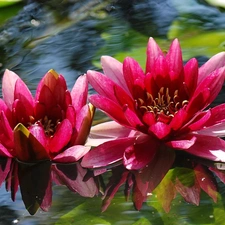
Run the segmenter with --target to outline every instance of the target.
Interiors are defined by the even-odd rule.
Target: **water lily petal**
[[[49,138],[48,148],[49,152],[54,153],[54,154],[59,152],[67,145],[70,140],[72,133],[72,126],[68,119],[64,119],[57,127],[57,128],[53,136]]]
[[[123,163],[127,169],[132,170],[138,170],[144,167],[150,162],[151,162],[155,155],[159,147],[159,143],[153,138],[148,138],[146,141],[140,142],[137,139],[134,145],[132,145],[127,148],[126,149],[124,154]]]
[[[215,70],[221,67],[224,67],[225,63],[225,52],[220,52],[212,57],[203,65],[199,68],[199,70],[198,83],[199,83],[207,76]]]
[[[84,105],[78,113],[76,118],[76,122],[75,126],[76,130],[78,133],[76,137],[76,140],[71,140],[71,142],[70,142],[72,145],[77,144],[84,144],[86,140],[89,133],[93,117],[93,109],[92,105]]]
[[[135,137],[129,137],[125,138],[121,138],[116,140],[106,142],[98,146],[92,150],[87,153],[83,158],[81,164],[84,167],[89,168],[93,168],[104,167],[116,162],[120,161],[123,157],[123,156],[125,149],[134,143]]]
[[[24,104],[24,102],[23,102],[18,99],[16,99],[13,104],[12,109],[13,107],[12,117],[13,115],[13,124],[15,125],[19,123],[23,123],[26,124],[30,122],[30,118],[32,118],[34,113],[33,111],[33,107],[29,107],[31,106],[28,104]]]
[[[195,119],[188,127],[191,131],[194,131],[202,129],[210,118],[211,116],[211,110],[208,110],[208,111],[201,113],[199,113],[199,114]]]
[[[73,127],[75,127],[76,123],[76,113],[74,107],[73,108],[70,104],[67,108],[66,113],[66,118],[69,120]]]
[[[192,114],[193,115],[199,111],[205,108],[209,103],[210,94],[210,89],[207,87],[203,89],[201,89],[200,93],[192,98],[187,106],[186,111],[186,112],[188,115],[190,119]]]
[[[131,110],[128,106],[129,105],[125,105],[123,108],[124,114],[126,118],[129,123],[130,126],[132,127],[140,130],[145,129],[143,124],[136,114],[136,113]]]
[[[198,131],[196,132],[201,135],[212,136],[221,137],[225,137],[225,122],[221,122],[223,123],[216,124],[212,126],[202,129]]]
[[[140,80],[143,82],[145,77],[144,73],[142,69],[138,63],[138,62],[133,59],[129,57],[126,57],[123,63],[123,72],[126,83],[129,89],[130,93],[133,93],[133,88],[135,80],[139,79]]]
[[[48,87],[49,91],[52,93],[53,93],[58,79],[59,79],[59,76],[56,71],[55,71],[51,69],[52,70],[49,70],[41,80],[38,85],[37,88],[35,98],[37,101],[40,97],[40,93],[44,90],[42,90],[44,86]]]
[[[71,163],[76,162],[81,158],[89,151],[91,147],[89,147],[81,145],[76,145],[67,149],[53,158],[54,163],[55,162],[66,163]]]
[[[28,129],[33,136],[39,141],[46,150],[48,153],[47,144],[48,140],[43,127],[40,123],[37,123],[33,125],[28,128]]]
[[[156,83],[158,87],[167,87],[170,81],[171,81],[169,71],[170,73],[168,63],[165,57],[160,55],[155,61],[154,65],[154,69],[153,67],[151,73],[154,77],[155,83]]]
[[[43,118],[47,115],[47,113],[46,109],[45,104],[41,103],[38,101],[37,102],[36,100],[35,105],[34,111],[35,117],[37,120],[41,120]]]
[[[142,87],[142,90],[146,89],[147,92],[151,94],[153,95],[151,96],[156,96],[158,91],[158,87],[159,88],[155,80],[154,75],[152,72],[151,73],[147,73],[145,76],[144,82],[145,86],[146,87]],[[142,91],[143,92],[142,97],[141,95],[140,90],[139,92],[138,90],[136,95],[138,96],[139,94],[140,98],[141,96],[143,100],[144,97],[144,93],[146,92]]]
[[[154,113],[147,111],[142,118],[143,122],[147,124],[149,126],[151,126],[156,123],[156,119]]]
[[[122,87],[127,91],[128,91],[128,86],[127,88],[123,73],[122,64],[123,63],[121,63],[112,57],[108,56],[102,56],[101,58],[101,62],[104,73],[105,74],[113,81],[118,85]]]
[[[6,104],[11,111],[12,109],[12,105],[14,101],[14,94],[16,81],[21,78],[18,75],[11,71],[7,69],[6,69],[3,76],[2,85],[2,92],[3,98]]]
[[[15,82],[14,99],[19,99],[22,104],[26,110],[27,115],[33,116],[34,99],[30,91],[23,81],[21,79],[17,79],[16,84]]]
[[[122,108],[117,104],[111,100],[105,97],[98,95],[91,95],[89,98],[89,100],[95,107],[100,109],[102,110],[117,122],[121,124],[122,125],[128,125],[128,123],[124,115]]]
[[[194,93],[195,88],[196,90],[198,75],[198,61],[194,58],[192,58],[185,64],[184,69],[184,80],[186,87],[186,91],[189,97],[191,97],[192,93]]]
[[[108,98],[117,103],[117,97],[115,96],[114,89],[115,86],[118,86],[114,81],[109,79],[109,78],[102,74],[98,72],[89,70],[87,72],[87,77],[89,82],[99,94]],[[125,91],[124,92],[125,94]]]
[[[194,136],[190,135],[188,136],[187,136],[182,140],[183,139],[177,140],[173,140],[166,142],[166,145],[172,148],[177,149],[188,149],[193,145],[195,144],[197,138],[193,135]]]
[[[116,86],[115,84],[114,89],[114,94],[117,100],[118,104],[122,106],[126,104],[132,109],[135,110],[134,106],[134,102],[133,98],[131,98],[120,86]]]
[[[147,54],[146,69],[146,73],[151,72],[154,67],[154,63],[157,58],[161,55],[163,56],[164,55],[162,51],[158,45],[152,37],[150,37],[148,42],[147,49]]]
[[[69,91],[68,92],[67,87],[65,79],[62,75],[59,75],[58,79],[56,79],[56,83],[54,87],[53,85],[50,89],[57,103],[58,104],[59,104],[61,108],[66,109],[67,106],[72,104],[72,100]]]
[[[195,155],[199,157],[205,158],[210,160],[217,161],[225,162],[225,141],[217,137],[200,135],[195,135],[196,139],[195,144],[190,147],[190,148],[184,150],[191,154]]]
[[[109,121],[107,122],[101,123],[97,125],[93,126],[92,126],[90,134],[91,137],[97,136],[102,137],[115,137],[113,138],[120,137],[125,137],[130,135],[128,134],[132,131],[130,129],[119,124],[114,121]]]
[[[48,86],[43,86],[39,92],[38,96],[36,100],[39,104],[44,104],[42,105],[46,108],[46,112],[50,112],[52,108],[56,106],[57,104],[57,102],[52,92]]]
[[[171,129],[175,130],[179,130],[183,126],[189,115],[188,114],[185,109],[181,108],[174,116],[171,121],[170,124]]]
[[[24,125],[20,124],[18,124],[14,129],[15,150],[16,158],[17,158],[21,161],[33,161],[40,160],[49,159],[49,157],[45,149],[42,145],[27,129]]]
[[[210,118],[206,123],[205,125],[206,127],[216,125],[214,124],[220,123],[225,121],[225,103],[223,104],[221,104],[214,107],[210,109],[211,113],[211,117]]]
[[[101,144],[107,141],[113,140],[118,138],[127,137],[128,137],[131,132],[131,131],[129,128],[122,126],[119,124],[113,121],[108,121],[110,122],[105,122],[91,127],[91,130],[87,141],[85,145],[88,146],[96,146]]]
[[[166,56],[166,60],[167,60],[170,73],[170,80],[173,84],[174,85],[179,84],[183,79],[183,63],[182,54],[180,46],[178,39],[174,39]]]
[[[152,132],[157,138],[162,139],[166,137],[170,132],[171,130],[170,126],[162,122],[156,122],[156,123],[149,127],[149,133]]]
[[[193,111],[193,108],[196,108],[196,110],[200,110],[201,110],[206,107],[213,101],[220,91],[224,82],[225,68],[225,67],[219,69],[214,71],[203,80],[202,81],[197,87],[195,92],[191,99],[189,104],[187,106],[187,110],[188,112]],[[207,92],[211,93],[209,95],[205,95],[204,92],[204,90],[207,94]],[[202,97],[202,101],[199,100],[201,99],[198,99],[201,95]],[[197,104],[198,105],[198,109],[197,108]]]
[[[87,76],[85,75],[81,75],[83,76],[79,76],[74,85],[71,91],[72,103],[73,106],[77,113],[78,112],[79,112],[82,107],[86,104],[87,100],[88,89],[88,85]]]

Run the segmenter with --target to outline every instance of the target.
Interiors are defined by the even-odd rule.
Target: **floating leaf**
[[[1,0],[0,3],[0,7],[3,7],[18,3],[18,2],[22,2],[22,0]]]
[[[150,223],[148,219],[144,218],[140,218],[139,220],[132,224],[133,225],[150,225],[153,223]]]

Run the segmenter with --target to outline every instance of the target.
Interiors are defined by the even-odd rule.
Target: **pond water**
[[[15,3],[4,7],[0,5],[0,75],[2,76],[6,68],[16,72],[26,83],[33,93],[42,76],[51,68],[64,75],[70,90],[79,74],[84,74],[89,68],[101,71],[100,60],[101,55],[110,55],[122,62],[127,55],[136,59],[145,68],[147,40],[150,36],[154,37],[160,47],[166,51],[174,38],[178,38],[182,48],[184,61],[196,56],[200,65],[207,61],[210,57],[217,53],[225,50],[225,10],[223,5],[218,6],[217,1],[191,0],[180,1],[176,0],[110,0],[87,0],[81,1],[73,0],[69,1],[51,0],[47,1],[36,0]],[[83,197],[72,191],[64,185],[53,184],[52,191],[52,205],[46,213],[39,208],[36,213],[32,213],[27,210],[21,195],[20,188],[17,192],[15,202],[11,199],[13,191],[6,191],[7,181],[2,184],[0,190],[0,224],[21,224],[25,225],[52,224],[83,224],[144,225],[155,224],[159,225],[194,224],[215,224],[220,225],[224,224],[225,202],[225,186],[220,180],[216,175],[213,180],[219,190],[217,202],[212,201],[215,196],[212,192],[211,198],[205,192],[201,190],[201,199],[198,206],[189,203],[178,193],[172,202],[170,211],[166,213],[160,202],[163,198],[167,198],[163,190],[166,180],[147,200],[143,205],[140,211],[136,211],[131,200],[125,201],[124,192],[124,186],[121,187],[108,208],[105,212],[101,212],[101,196],[96,196],[92,198]],[[181,167],[178,160],[173,169],[178,174],[184,174],[186,180],[192,182],[193,174],[189,166],[185,167],[186,161]],[[97,110],[94,123],[108,119],[105,115]],[[224,87],[213,104],[224,103]],[[36,179],[42,180],[42,174],[36,174]],[[198,162],[208,168],[208,162]],[[103,179],[107,180],[109,175],[107,173]],[[91,87],[89,92],[93,93]],[[194,192],[189,194],[194,196]]]

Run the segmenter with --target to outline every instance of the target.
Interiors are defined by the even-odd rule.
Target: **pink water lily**
[[[113,121],[107,122],[93,127],[90,136],[88,144],[98,146],[83,157],[82,164],[84,167],[93,168],[98,168],[115,164],[116,163],[123,163],[127,170],[142,170],[146,168],[152,168],[156,174],[161,174],[161,180],[173,163],[174,159],[174,155],[176,151],[185,151],[196,156],[205,158],[216,161],[225,161],[225,141],[219,137],[225,136],[225,103],[213,108],[206,109],[216,97],[220,91],[224,82],[225,70],[225,51],[214,56],[199,68],[197,60],[193,58],[183,65],[181,48],[177,39],[173,41],[168,52],[166,54],[162,51],[153,38],[150,37],[147,48],[147,59],[145,72],[133,58],[127,57],[122,64],[115,59],[109,56],[102,56],[101,61],[104,74],[94,71],[87,71],[87,79],[98,94],[91,95],[89,99],[92,104],[106,113]],[[150,176],[146,179],[156,180],[154,186],[159,182],[157,177]],[[164,155],[166,155],[166,159],[159,159]],[[155,161],[158,161],[157,166],[153,166]],[[159,150],[162,156],[158,156]]]
[[[3,77],[2,86],[3,99],[0,99],[0,156],[14,157],[22,161],[35,161],[48,159],[57,162],[64,162],[62,163],[74,162],[78,160],[89,151],[90,147],[84,146],[85,142],[90,130],[94,109],[92,105],[87,103],[88,83],[85,75],[78,78],[71,92],[67,89],[66,81],[62,75],[58,75],[53,69],[47,72],[38,85],[35,96],[33,97],[27,86],[18,75],[11,71],[6,70]]]

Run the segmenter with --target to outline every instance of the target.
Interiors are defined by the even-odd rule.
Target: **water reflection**
[[[172,202],[178,193],[181,195],[186,202],[196,205],[200,205],[200,195],[202,190],[212,198],[215,203],[217,200],[218,182],[225,182],[225,175],[224,171],[217,168],[218,166],[216,163],[187,155],[178,154],[175,162],[173,166],[164,178],[159,175],[150,174],[151,182],[148,177],[145,177],[150,175],[144,171],[128,171],[122,165],[111,168],[109,172],[106,168],[100,171],[96,177],[93,172],[81,167],[79,163],[69,164],[63,164],[53,163],[49,161],[44,161],[37,163],[23,163],[10,158],[0,158],[0,186],[5,181],[6,190],[11,192],[11,198],[14,202],[16,200],[15,196],[20,187],[21,196],[26,209],[33,216],[40,207],[44,211],[48,211],[52,204],[52,184],[67,186],[70,191],[78,194],[83,197],[91,198],[98,195],[100,192],[103,193],[102,211],[106,210],[117,193],[120,187],[124,188],[125,201],[132,200],[135,208],[139,210],[142,208],[143,202],[156,196],[158,200],[166,212],[170,211]]]
[[[84,177],[87,172],[87,170],[81,167],[79,163],[69,164],[59,164],[53,163],[49,161],[45,161],[36,163],[25,163],[14,160],[10,158],[1,158],[0,163],[0,186],[5,180],[6,190],[11,192],[11,197],[14,202],[16,194],[20,185],[20,190],[21,194],[25,207],[31,215],[35,214],[39,207],[44,211],[48,211],[52,203],[52,184],[54,183],[58,185],[66,185],[70,191],[75,192],[84,197],[91,197],[95,196],[98,192],[97,186],[94,178],[91,178],[87,181],[83,181]]]
[[[109,206],[112,200],[122,185],[124,188],[124,194],[127,201],[130,196],[136,209],[140,210],[143,204],[147,199],[156,198],[166,212],[170,212],[172,202],[179,193],[185,201],[194,205],[200,205],[201,195],[202,190],[216,203],[218,199],[218,183],[222,182],[225,183],[225,174],[223,170],[218,169],[218,163],[196,157],[183,153],[177,153],[174,164],[164,178],[163,174],[154,173],[154,170],[157,164],[149,165],[144,169],[140,171],[128,171],[122,166],[112,168],[112,173],[108,183],[107,183],[103,199],[102,210],[105,211]],[[220,167],[224,170],[224,166],[219,163]]]

